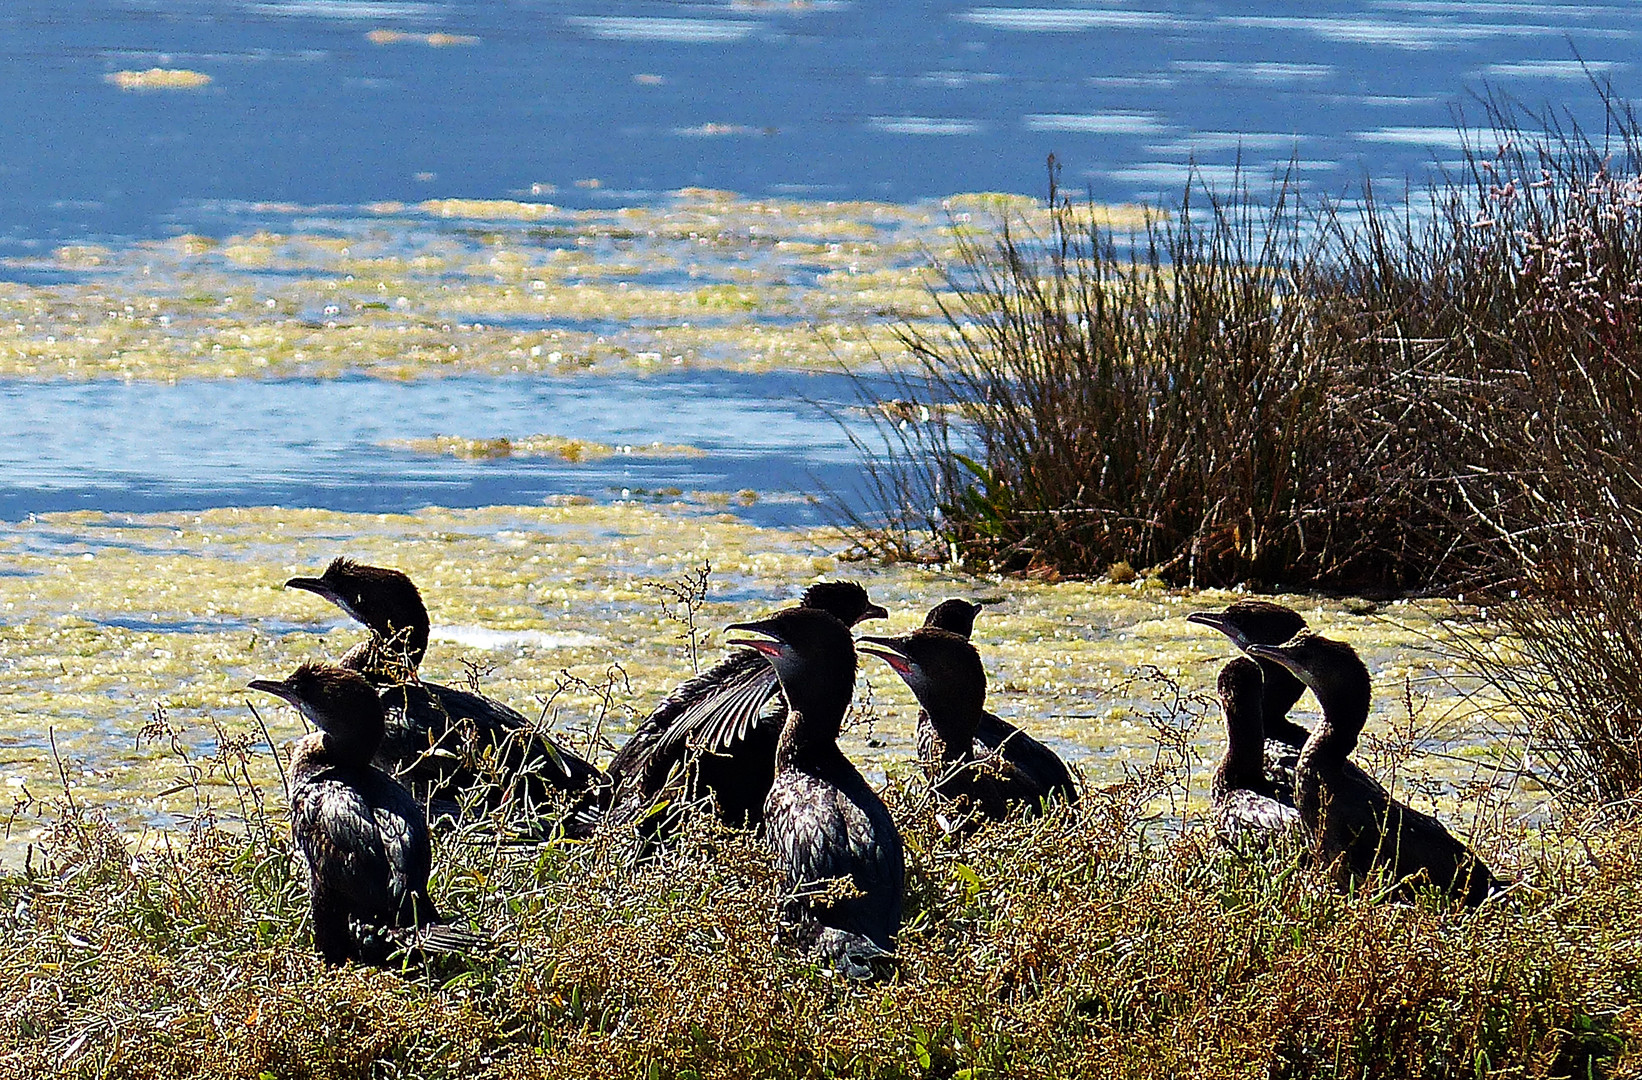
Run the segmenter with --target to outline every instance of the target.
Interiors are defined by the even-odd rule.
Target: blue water
[[[857,384],[843,377],[696,372],[681,376],[584,378],[466,377],[400,383],[358,377],[324,381],[190,380],[167,384],[102,380],[86,382],[0,381],[0,520],[17,520],[31,513],[81,509],[132,512],[277,505],[369,512],[402,512],[429,505],[460,507],[531,503],[553,495],[582,494],[599,500],[673,498],[657,491],[757,491],[757,502],[729,507],[754,522],[779,525],[818,523],[830,512],[806,498],[829,489],[848,494],[858,478],[858,462],[840,418],[863,436],[870,425],[848,417]],[[442,435],[514,438],[544,432],[614,444],[685,443],[706,452],[702,457],[648,458],[624,455],[572,464],[556,456],[469,460],[392,448],[384,443]]]
[[[1256,172],[1293,160],[1306,183],[1333,193],[1369,176],[1396,186],[1455,153],[1450,121],[1487,84],[1511,91],[1531,106],[1564,105],[1601,128],[1586,70],[1635,96],[1642,15],[1633,0],[1560,2],[1397,0],[1204,2],[1200,0],[1064,3],[703,3],[560,0],[8,0],[0,9],[0,253],[33,251],[69,239],[231,231],[258,201],[349,207],[376,199],[525,196],[582,204],[638,203],[689,184],[747,193],[907,201],[972,189],[1041,193],[1045,155],[1060,155],[1067,182],[1104,200],[1174,199],[1191,161],[1222,180],[1238,159]],[[214,82],[195,91],[123,92],[104,81],[112,71],[161,67],[197,69]],[[372,44],[371,30],[472,36],[478,42],[434,48],[421,39]]]

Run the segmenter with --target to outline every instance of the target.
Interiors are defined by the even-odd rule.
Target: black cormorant
[[[387,958],[394,930],[418,930],[408,940],[422,950],[471,947],[478,939],[454,927],[434,927],[442,920],[427,891],[432,852],[425,812],[408,790],[371,762],[385,729],[384,713],[377,693],[360,674],[337,666],[307,662],[283,680],[252,680],[249,687],[287,700],[320,730],[299,740],[290,763],[292,836],[308,867],[315,947],[326,961],[337,964],[349,959],[379,963]],[[389,941],[358,935],[355,925],[389,932]]]
[[[836,744],[853,693],[857,654],[847,626],[826,611],[794,607],[769,618],[727,628],[763,635],[764,639],[735,639],[765,655],[777,674],[789,707],[777,742],[775,776],[764,804],[764,836],[776,853],[789,890],[789,912],[811,936],[820,954],[853,977],[869,977],[872,958],[892,954],[902,915],[905,871],[901,838],[884,804]],[[824,900],[815,898],[815,890],[838,878],[848,878],[857,895]]]
[[[1059,787],[1073,791],[1073,783],[1065,765],[1054,751],[1013,724],[988,711],[983,711],[975,733],[975,740],[989,752],[1007,748],[1007,755],[1017,768],[1029,774],[1035,783],[1046,790]],[[941,602],[929,611],[923,625],[927,628],[946,630],[966,639],[971,637],[976,616],[987,606],[1003,602],[1003,598],[990,598],[974,601],[955,598]]]
[[[933,790],[958,804],[961,810],[995,820],[1005,817],[1014,803],[1037,808],[1044,799],[1057,795],[1072,803],[1078,798],[1069,770],[1052,751],[1036,743],[1053,763],[1049,765],[1033,753],[1024,765],[1015,758],[1026,746],[1020,738],[1005,741],[999,750],[976,746],[976,732],[985,713],[986,675],[975,646],[958,634],[927,626],[900,637],[861,637],[858,643],[859,650],[884,659],[913,691],[920,705],[916,731],[919,757]]]
[[[1227,730],[1227,749],[1213,771],[1210,782],[1211,809],[1216,829],[1229,841],[1272,839],[1298,834],[1303,828],[1288,785],[1274,784],[1266,771],[1266,744],[1262,727],[1262,668],[1255,660],[1239,655],[1223,666],[1216,682]]]
[[[506,705],[481,695],[420,679],[417,674],[428,644],[431,621],[416,585],[402,572],[337,557],[319,577],[292,577],[285,586],[318,594],[370,629],[370,638],[346,652],[339,664],[360,673],[379,691],[387,717],[387,731],[376,757],[376,764],[402,778],[441,815],[454,813],[463,793],[479,791],[491,808],[510,801],[527,812],[544,801],[548,788],[580,792],[599,779],[597,769],[538,730],[526,717]]]
[[[1321,866],[1330,868],[1341,880],[1364,880],[1376,869],[1384,869],[1403,895],[1423,881],[1470,905],[1476,906],[1501,885],[1485,864],[1435,819],[1399,803],[1376,784],[1364,784],[1348,761],[1369,714],[1372,679],[1352,647],[1308,630],[1282,646],[1248,645],[1250,654],[1282,664],[1310,688],[1322,706],[1322,719],[1299,755],[1295,781],[1296,803]]]
[[[720,820],[735,827],[755,827],[762,818],[764,801],[774,776],[776,744],[788,711],[775,670],[758,650],[738,649],[720,663],[677,686],[638,727],[606,767],[604,781],[572,811],[564,826],[569,836],[589,836],[608,810],[619,805],[638,810],[648,806],[682,769],[686,801],[710,795]],[[888,615],[858,583],[841,581],[812,584],[801,596],[798,607],[825,611],[847,626]]]

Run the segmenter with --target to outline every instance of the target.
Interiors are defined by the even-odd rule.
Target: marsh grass
[[[921,783],[893,773],[885,795],[907,844],[907,915],[894,974],[866,986],[838,978],[789,948],[777,917],[784,896],[772,860],[753,837],[692,817],[672,845],[657,851],[637,829],[615,829],[588,843],[516,844],[479,822],[440,835],[434,889],[440,906],[481,928],[494,944],[462,965],[389,971],[324,967],[310,947],[306,899],[276,799],[258,801],[235,787],[237,755],[267,752],[249,733],[226,755],[177,762],[198,803],[188,822],[136,853],[108,820],[64,794],[38,809],[50,827],[26,869],[0,876],[0,1062],[13,1076],[250,1077],[1059,1077],[1071,1075],[1261,1077],[1591,1076],[1633,1072],[1634,1011],[1642,991],[1642,945],[1632,930],[1642,873],[1642,831],[1630,826],[1584,831],[1573,817],[1512,841],[1529,884],[1512,900],[1465,914],[1435,900],[1389,905],[1335,893],[1287,852],[1225,850],[1190,811],[1170,812],[1200,779],[1190,741],[1202,710],[1158,673],[1136,673],[1150,687],[1158,754],[1070,807],[994,825],[960,841],[942,831]]]

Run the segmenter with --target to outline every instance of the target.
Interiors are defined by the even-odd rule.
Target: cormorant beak
[[[768,657],[773,658],[780,656],[787,647],[762,621],[727,625],[726,631],[745,631],[767,635],[767,637],[759,639],[729,638],[726,643],[733,646],[744,646],[749,647]]]
[[[249,689],[265,692],[278,697],[293,705],[297,705],[299,701],[297,693],[285,682],[278,680],[265,680],[260,679],[251,681],[247,685]]]
[[[1186,617],[1188,622],[1209,627],[1221,633],[1231,640],[1238,647],[1247,650],[1248,646],[1241,631],[1221,612],[1192,612]]]
[[[875,604],[870,604],[856,622],[864,621],[869,619],[888,618],[890,614],[885,607]]]
[[[1004,596],[995,596],[976,599],[972,602],[975,611],[978,615],[986,606],[1000,605],[1006,602],[1008,598]]]
[[[864,636],[857,639],[857,647],[859,651],[884,659],[899,676],[908,677],[912,672],[914,665],[904,651],[904,645],[896,638]],[[866,647],[877,644],[880,648]]]
[[[341,607],[341,597],[323,578],[305,577],[293,577],[284,583],[285,587],[311,592]]]
[[[1255,643],[1250,643],[1242,647],[1246,653],[1257,658],[1267,659],[1279,664],[1309,684],[1309,673],[1287,650],[1286,646],[1272,646]]]

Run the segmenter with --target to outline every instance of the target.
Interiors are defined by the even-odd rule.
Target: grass
[[[396,972],[322,966],[308,942],[305,900],[281,817],[246,789],[244,758],[264,751],[248,738],[209,761],[186,761],[198,814],[170,843],[136,858],[109,821],[62,796],[47,811],[54,825],[25,870],[0,876],[0,1058],[16,1075],[110,1077],[600,1076],[611,1077],[1146,1077],[1579,1076],[1632,1074],[1642,954],[1633,919],[1642,886],[1642,829],[1629,825],[1585,832],[1583,818],[1557,818],[1538,831],[1482,838],[1508,851],[1525,883],[1513,899],[1469,914],[1434,901],[1388,905],[1336,893],[1286,853],[1229,851],[1211,840],[1201,819],[1166,812],[1197,779],[1179,734],[1195,722],[1192,701],[1159,682],[1150,719],[1160,736],[1156,761],[1090,793],[1079,807],[993,826],[960,843],[939,831],[919,783],[895,775],[885,794],[908,845],[908,910],[897,973],[885,982],[859,986],[820,970],[781,941],[779,877],[755,839],[698,820],[660,857],[635,861],[639,838],[618,832],[586,845],[510,846],[473,827],[440,838],[434,890],[442,907],[482,926],[496,947],[466,967]]]

